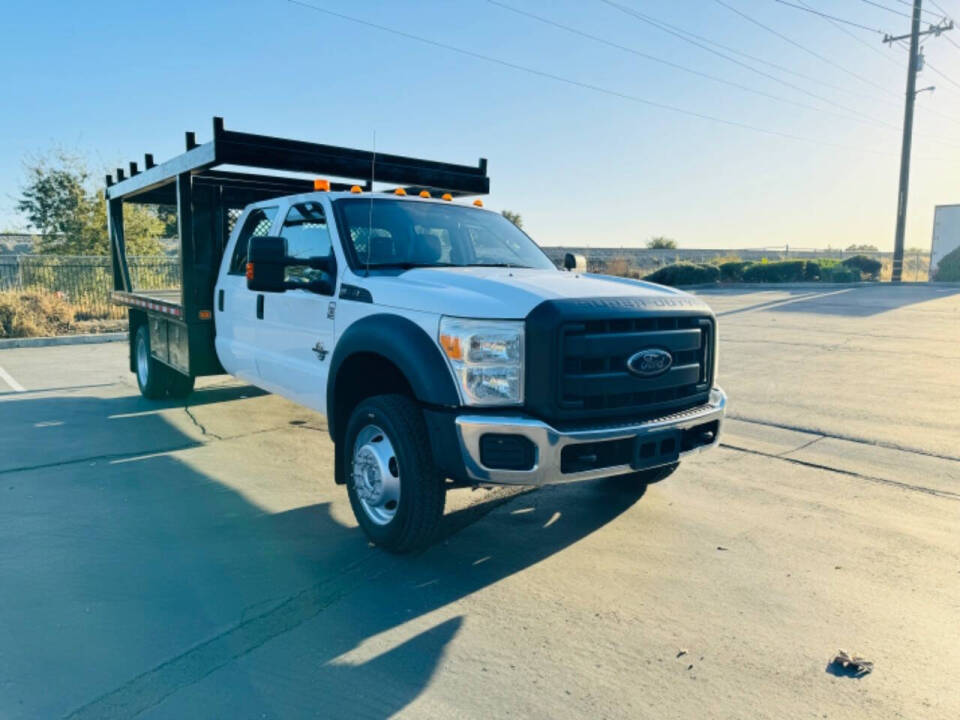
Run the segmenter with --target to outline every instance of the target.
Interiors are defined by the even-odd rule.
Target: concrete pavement
[[[832,291],[708,292],[721,322],[721,382],[732,398],[722,449],[692,459],[666,481],[644,489],[609,480],[524,492],[458,490],[450,494],[442,539],[418,557],[391,557],[369,547],[355,526],[344,491],[332,485],[332,449],[320,416],[225,378],[204,379],[186,405],[141,400],[119,344],[3,350],[0,364],[24,391],[0,385],[0,717],[177,718],[718,717],[943,718],[959,716],[960,623],[960,382],[960,296],[955,289],[878,287]],[[842,647],[875,661],[875,673],[858,681],[826,673],[827,660]]]

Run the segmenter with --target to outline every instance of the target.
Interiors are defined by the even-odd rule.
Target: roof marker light
[[[353,185],[350,189],[350,193],[358,194],[362,193],[362,188],[358,185]]]
[[[419,194],[419,197],[424,198],[431,198],[431,195],[429,191],[425,190],[421,190]]]
[[[314,179],[313,183],[313,187],[315,191],[330,191],[331,186],[329,180],[323,179]]]
[[[453,198],[452,194],[448,193],[444,193],[441,197],[443,200],[447,201],[451,201],[454,199]]]
[[[394,190],[394,194],[400,196],[406,196],[407,194],[404,188],[401,187]]]
[[[473,205],[479,208],[483,208],[483,203],[481,199],[477,199],[473,201]]]

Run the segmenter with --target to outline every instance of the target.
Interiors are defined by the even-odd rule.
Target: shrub
[[[677,263],[663,267],[648,275],[644,279],[651,282],[672,286],[716,283],[720,276],[720,271],[716,266],[687,263]]]
[[[821,281],[826,282],[841,283],[858,282],[862,279],[860,271],[838,263],[831,266],[821,268]]]
[[[0,292],[0,337],[29,337],[62,334],[69,329],[75,318],[75,309],[63,298],[62,294],[45,291],[29,290],[31,291],[10,291]]]
[[[821,279],[821,266],[819,262],[815,260],[810,260],[805,262],[804,271],[804,279],[807,281],[817,281]]]
[[[748,261],[730,261],[719,264],[720,278],[721,282],[742,282],[744,272],[752,263]]]
[[[842,261],[842,264],[848,268],[858,271],[872,280],[878,279],[882,265],[881,261],[869,257],[864,255],[856,255]]]
[[[938,264],[934,279],[937,281],[948,282],[953,282],[960,281],[960,246],[943,257]]]
[[[742,279],[746,282],[774,283],[783,282],[799,282],[805,279],[807,261],[801,260],[788,260],[783,261],[754,264],[744,270]]]

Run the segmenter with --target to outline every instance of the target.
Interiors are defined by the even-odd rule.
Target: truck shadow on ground
[[[19,648],[16,659],[0,657],[0,715],[7,717],[134,717],[231,717],[387,717],[403,709],[421,693],[440,666],[446,648],[470,615],[447,606],[560,552],[620,516],[643,496],[644,487],[609,481],[564,486],[480,504],[446,515],[439,541],[418,556],[391,556],[368,546],[360,531],[344,520],[342,488],[318,486],[318,494],[334,500],[272,513],[235,488],[231,478],[200,471],[192,452],[147,454],[104,461],[76,460],[25,471],[0,471],[0,587],[8,589],[0,606],[0,631],[8,648]],[[129,412],[131,399],[60,398],[6,402],[29,414],[31,403],[95,404],[98,413]],[[126,431],[151,434],[157,442],[170,440],[175,431],[158,432],[160,415],[131,416]],[[257,448],[233,442],[223,453],[256,453]],[[330,478],[333,468],[313,468],[313,474]],[[66,430],[83,436],[85,427],[65,424]],[[58,408],[68,416],[84,408]],[[198,452],[213,452],[214,442]]]

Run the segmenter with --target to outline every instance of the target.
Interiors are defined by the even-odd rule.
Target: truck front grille
[[[709,318],[690,316],[686,317],[647,317],[592,320],[581,323],[568,323],[561,328],[561,371],[557,397],[559,408],[590,411],[632,411],[657,412],[674,407],[692,399],[699,400],[708,389],[712,325]],[[627,361],[633,354],[646,349],[661,349],[669,351],[673,359],[668,371],[654,377],[639,377],[628,370]]]

